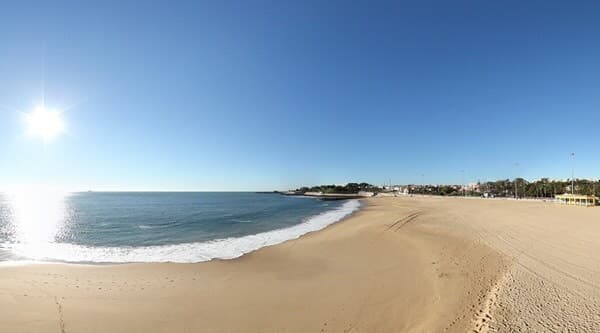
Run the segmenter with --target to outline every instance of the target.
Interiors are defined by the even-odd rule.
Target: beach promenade
[[[0,267],[0,332],[375,332],[556,331],[599,332],[600,325],[600,208],[567,207],[551,203],[432,197],[364,198],[364,208],[342,222],[294,240],[259,250],[237,259],[193,264],[166,264],[86,265],[41,264]]]

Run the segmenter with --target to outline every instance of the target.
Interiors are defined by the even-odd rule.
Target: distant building
[[[559,202],[567,205],[590,206],[594,206],[598,204],[598,198],[592,195],[565,194],[562,194],[554,196]]]
[[[403,186],[398,186],[397,192],[400,194],[404,195],[408,195],[409,194],[409,190],[408,186],[402,187]]]
[[[480,184],[478,183],[468,183],[465,188],[467,191],[480,192]]]

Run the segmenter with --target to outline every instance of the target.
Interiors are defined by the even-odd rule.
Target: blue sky
[[[566,178],[570,175],[569,152],[576,152],[575,171],[578,177],[600,178],[600,1],[428,1],[400,2],[297,1],[180,2],[157,4],[100,1],[95,5],[46,0],[38,3],[3,4],[0,13],[0,187],[22,184],[43,184],[77,189],[134,190],[254,190],[295,187],[303,184],[344,183],[349,181],[419,183],[423,173],[426,183],[460,183],[463,169],[466,181],[521,177],[532,179],[541,177]],[[67,133],[46,144],[25,136],[23,115],[44,101],[47,107],[62,109]]]

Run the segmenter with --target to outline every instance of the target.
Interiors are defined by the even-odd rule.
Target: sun
[[[41,139],[46,142],[54,139],[60,135],[65,130],[65,124],[60,111],[54,110],[50,110],[43,106],[41,106],[32,111],[32,112],[25,114],[26,130],[27,135],[33,138]]]

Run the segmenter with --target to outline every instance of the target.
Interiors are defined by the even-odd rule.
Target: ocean
[[[314,198],[285,196],[276,194],[205,192],[83,192],[79,193],[29,192],[0,194],[0,262],[39,261],[89,263],[162,262],[200,262],[215,259],[231,259],[265,246],[277,244],[323,228],[338,221],[358,209],[360,205],[357,200],[333,201],[322,201]]]

